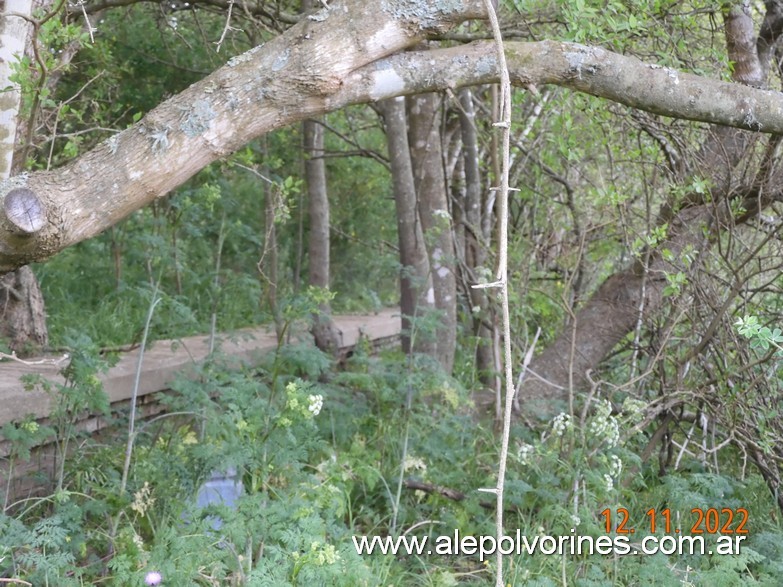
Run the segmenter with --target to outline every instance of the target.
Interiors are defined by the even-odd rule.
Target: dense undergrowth
[[[478,488],[494,486],[498,448],[492,426],[473,406],[467,385],[441,375],[426,359],[412,360],[391,352],[375,356],[361,345],[341,370],[315,347],[285,344],[255,365],[241,369],[227,367],[219,355],[180,378],[164,399],[168,413],[145,420],[136,430],[127,482],[123,487],[127,414],[115,415],[113,433],[94,438],[80,434],[72,424],[84,409],[108,413],[108,401],[96,375],[107,365],[86,340],[81,340],[66,373],[66,384],[47,388],[57,404],[48,427],[30,420],[4,426],[2,433],[14,448],[9,464],[17,466],[29,457],[29,447],[45,439],[57,441],[59,459],[53,471],[48,495],[5,502],[0,522],[0,576],[22,580],[37,586],[140,585],[159,572],[165,587],[203,585],[493,585],[493,560],[480,561],[478,555],[357,555],[352,536],[424,536],[493,534],[493,510]],[[779,585],[783,579],[780,550],[783,538],[775,506],[762,479],[725,458],[721,475],[696,460],[682,463],[678,473],[663,477],[637,457],[648,438],[636,429],[642,406],[630,399],[617,414],[598,402],[592,415],[580,422],[561,416],[540,430],[516,426],[506,497],[508,533],[534,536],[575,534],[596,537],[607,535],[604,510],[626,507],[640,533],[646,531],[647,510],[679,512],[683,527],[690,527],[692,508],[748,508],[748,533],[740,555],[663,556],[512,555],[507,576],[509,585]],[[245,492],[235,505],[195,508],[195,494],[212,471],[239,470]],[[412,392],[411,409],[405,409],[407,393]],[[43,381],[28,380],[28,386],[43,386]]]
[[[126,469],[128,414],[111,414],[98,375],[111,360],[97,349],[140,343],[151,299],[161,299],[150,323],[150,337],[157,340],[307,317],[313,308],[306,291],[308,218],[300,131],[290,127],[253,142],[94,239],[72,246],[36,269],[47,305],[51,346],[72,353],[63,386],[29,380],[50,394],[55,408],[50,422],[20,421],[1,428],[11,450],[3,466],[24,467],[33,446],[52,441],[60,458],[39,479],[44,495],[20,499],[5,495],[0,523],[0,584],[139,586],[159,572],[163,585],[492,585],[494,561],[474,555],[358,555],[351,537],[477,536],[494,534],[490,495],[477,490],[495,486],[499,448],[492,418],[475,402],[483,391],[473,359],[477,340],[465,333],[478,315],[466,298],[471,284],[494,271],[492,258],[464,275],[455,378],[445,377],[428,360],[360,349],[342,366],[308,345],[283,346],[257,364],[238,370],[217,355],[180,379],[165,400],[168,413],[143,420],[132,435],[133,454]],[[548,88],[515,97],[516,193],[510,204],[512,328],[519,363],[531,333],[542,327],[539,350],[553,342],[604,279],[657,249],[672,260],[663,310],[629,334],[603,365],[588,409],[538,425],[516,422],[506,490],[506,532],[513,536],[614,536],[625,508],[638,546],[655,513],[660,536],[665,512],[688,533],[699,511],[748,509],[747,538],[739,555],[511,555],[506,568],[509,585],[783,585],[783,537],[778,506],[748,453],[779,461],[779,358],[781,302],[778,238],[761,247],[767,230],[726,231],[712,257],[687,248],[679,255],[666,248],[668,225],[657,225],[655,210],[709,194],[710,178],[681,179],[668,171],[673,145],[684,160],[706,140],[699,128],[643,116],[578,93]],[[51,19],[38,33],[47,60],[81,37],[82,51],[40,115],[42,136],[31,147],[29,169],[57,167],[137,121],[160,102],[226,61],[213,42],[228,32],[225,48],[236,55],[272,36],[247,20],[229,28],[221,11],[167,9],[164,3],[139,3],[106,13],[94,42],[81,27]],[[367,312],[398,302],[400,267],[394,199],[383,126],[375,110],[356,106],[325,117],[331,224],[331,291],[333,312]],[[730,60],[716,40],[716,13],[700,4],[655,3],[630,9],[618,3],[541,3],[537,37],[591,42],[687,71],[726,77]],[[245,491],[235,507],[195,508],[197,491],[212,471],[238,470]],[[491,186],[491,99],[486,88],[473,97],[481,108],[482,174]],[[102,413],[111,426],[99,437],[85,437],[73,425],[85,410]],[[455,136],[457,110],[451,95],[444,98],[444,136]],[[456,216],[463,192],[458,172],[453,190],[456,242],[467,234]],[[760,348],[748,349],[731,325],[742,315],[759,315],[761,324],[743,319],[741,332]],[[673,407],[642,421],[642,408],[670,402]],[[19,80],[24,88],[43,87],[32,68]],[[276,253],[274,280],[263,265]],[[426,317],[415,328],[427,331]]]

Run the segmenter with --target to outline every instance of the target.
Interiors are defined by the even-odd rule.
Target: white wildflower
[[[622,472],[623,466],[622,460],[616,455],[610,455],[610,475],[614,478],[618,478]]]
[[[596,412],[589,425],[589,432],[594,436],[606,442],[610,448],[616,446],[619,441],[620,432],[619,431],[619,424],[614,416],[611,415],[612,407],[610,402],[607,400],[598,404]]]
[[[531,456],[535,453],[535,446],[523,442],[518,449],[518,456],[519,460],[523,465],[527,465]]]
[[[134,531],[133,533],[132,540],[134,544],[139,550],[143,551],[144,549],[144,542],[141,536]]]
[[[571,416],[562,412],[553,418],[552,425],[553,432],[557,437],[562,437],[565,431],[571,429],[572,425]]]
[[[648,404],[642,400],[630,397],[626,397],[623,403],[622,408],[622,412],[630,416],[642,416]]]
[[[616,418],[610,417],[607,422],[607,427],[605,439],[606,442],[610,448],[618,445],[620,438],[620,431],[619,424]]]
[[[407,455],[404,462],[403,467],[406,472],[410,470],[420,471],[424,474],[427,470],[427,464],[422,458],[409,455]]]
[[[323,397],[320,393],[316,395],[308,395],[309,405],[308,410],[311,412],[313,416],[317,416],[320,412],[323,406]]]
[[[621,408],[621,413],[627,418],[630,423],[635,424],[642,422],[645,417],[648,405],[645,401],[636,398],[626,397]]]

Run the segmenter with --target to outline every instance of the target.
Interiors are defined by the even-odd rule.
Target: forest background
[[[350,535],[493,534],[493,512],[478,489],[495,486],[503,412],[502,310],[494,289],[471,287],[496,279],[499,217],[509,218],[508,287],[517,394],[505,491],[506,525],[526,533],[602,535],[621,506],[641,525],[652,512],[679,512],[687,531],[695,509],[749,513],[750,533],[741,554],[667,557],[510,557],[504,580],[512,585],[781,584],[780,474],[780,195],[779,134],[779,90],[783,7],[779,2],[504,2],[497,8],[513,81],[509,209],[500,209],[501,141],[497,67],[488,67],[492,35],[477,4],[434,10],[431,23],[408,6],[388,17],[387,3],[303,5],[287,2],[57,2],[33,7],[25,20],[8,0],[3,24],[25,22],[26,54],[8,72],[21,91],[3,188],[5,214],[0,227],[4,356],[65,348],[72,356],[62,387],[29,380],[58,399],[51,423],[23,420],[3,427],[11,468],[43,440],[55,441],[60,459],[46,496],[15,501],[6,496],[0,527],[1,575],[42,585],[141,584],[147,571],[160,571],[167,585],[391,584],[416,585],[492,584],[494,568],[471,557],[357,557]],[[274,324],[281,344],[268,361],[239,372],[224,366],[219,354],[178,383],[168,399],[170,413],[122,441],[84,439],[72,424],[82,410],[102,411],[126,431],[128,414],[110,415],[97,377],[120,347],[265,323]],[[320,70],[322,45],[298,52],[301,42],[361,38],[366,53],[390,40],[356,26],[327,33],[331,18],[355,22],[417,20],[417,29],[388,60],[411,75],[400,81],[378,74],[380,94],[333,105],[364,73],[341,72],[340,86]],[[282,122],[302,121],[236,144],[242,130],[218,126],[221,114],[212,98],[228,91],[210,73],[248,68],[256,58],[269,60],[249,92],[273,103]],[[338,364],[332,313],[368,313],[399,304],[404,324],[401,349],[376,355],[361,347]],[[192,510],[192,497],[205,476],[228,463],[240,472],[246,492],[236,509],[217,508],[224,525],[216,538],[209,515]],[[268,116],[226,96],[221,108],[249,126],[266,124]],[[205,159],[187,140],[200,141],[214,162],[184,172],[166,156],[182,148],[181,168]],[[317,345],[291,344],[290,332],[306,322]],[[687,86],[685,106],[666,102]],[[69,194],[51,221],[58,194]],[[123,162],[101,168],[110,154]]]

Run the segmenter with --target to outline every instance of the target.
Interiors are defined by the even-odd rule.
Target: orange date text
[[[748,534],[747,524],[749,517],[748,509],[742,508],[692,508],[689,516],[683,517],[680,512],[672,512],[668,507],[657,511],[654,507],[646,511],[644,518],[639,520],[641,527],[633,525],[629,511],[625,508],[619,507],[615,509],[606,508],[599,513],[604,519],[605,532],[609,533],[614,532],[618,534],[633,534],[638,531],[647,534],[655,534],[659,532],[666,534],[673,534],[688,533],[693,535],[704,534]]]

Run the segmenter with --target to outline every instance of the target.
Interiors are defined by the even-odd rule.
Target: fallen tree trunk
[[[435,2],[421,4],[431,13],[398,17],[397,11],[379,11],[376,6],[350,0],[310,15],[274,41],[229,60],[228,64],[151,111],[139,122],[58,170],[16,176],[0,183],[5,215],[0,213],[0,274],[31,262],[44,259],[69,246],[97,235],[132,212],[167,194],[208,164],[227,155],[253,139],[278,128],[352,104],[375,101],[395,96],[496,81],[497,65],[492,43],[482,42],[452,48],[390,55],[463,20],[483,17],[483,4],[467,1],[448,14],[439,13]],[[771,133],[783,133],[783,94],[682,73],[579,44],[544,41],[536,43],[507,43],[507,57],[513,80],[518,85],[556,84],[660,114]],[[23,216],[15,215],[13,202],[25,201]]]

